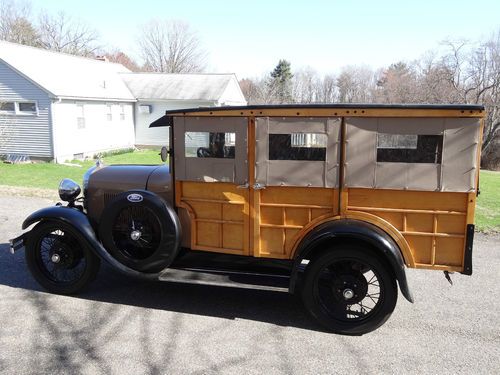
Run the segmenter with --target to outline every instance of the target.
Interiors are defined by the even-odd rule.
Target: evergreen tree
[[[278,64],[270,74],[271,78],[268,84],[268,88],[274,101],[281,104],[284,103],[288,103],[292,102],[292,81],[293,75],[291,72],[291,64],[286,60],[280,59]]]

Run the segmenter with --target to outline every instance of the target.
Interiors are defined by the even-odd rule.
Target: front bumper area
[[[11,239],[9,240],[10,248],[10,252],[11,254],[15,254],[15,252],[23,248],[24,247],[25,235],[26,234],[23,234],[13,239]]]

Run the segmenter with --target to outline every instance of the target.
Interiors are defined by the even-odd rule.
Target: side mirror
[[[166,162],[168,157],[168,151],[166,147],[164,145],[161,149],[161,150],[159,154],[161,158],[162,162]]]

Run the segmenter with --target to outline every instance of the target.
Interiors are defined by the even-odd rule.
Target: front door
[[[183,226],[184,234],[183,245],[195,250],[213,251],[239,255],[250,255],[249,238],[249,202],[248,173],[247,119],[238,117],[179,117],[174,119],[175,170],[176,190],[175,188],[176,203]]]

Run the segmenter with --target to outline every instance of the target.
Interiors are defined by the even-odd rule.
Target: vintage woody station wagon
[[[150,126],[170,126],[169,166],[96,165],[85,174],[82,197],[78,198],[81,188],[69,179],[60,184],[60,197],[69,204],[40,210],[26,219],[23,230],[36,223],[33,229],[12,241],[12,252],[25,245],[28,267],[41,285],[55,293],[75,293],[95,277],[101,258],[126,274],[162,280],[289,291],[300,295],[307,310],[324,327],[337,333],[360,334],[376,329],[386,321],[394,309],[398,294],[397,283],[405,299],[413,302],[404,267],[456,272],[468,275],[472,272],[472,247],[484,108],[479,106],[447,105],[294,105],[209,108],[171,111]],[[162,158],[168,159],[164,148]]]

